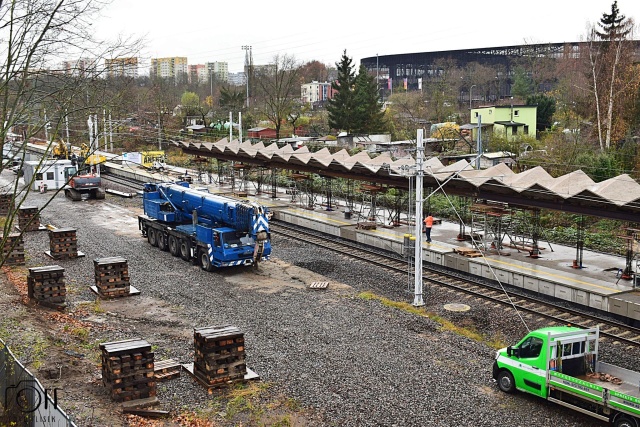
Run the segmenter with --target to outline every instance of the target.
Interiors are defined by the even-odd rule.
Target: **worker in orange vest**
[[[424,230],[426,237],[427,244],[431,242],[431,231],[433,224],[433,218],[430,212],[424,220]]]

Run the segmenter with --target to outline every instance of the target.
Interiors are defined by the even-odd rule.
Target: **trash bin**
[[[348,209],[344,211],[344,218],[347,219],[351,219],[352,214],[350,210],[349,211]]]

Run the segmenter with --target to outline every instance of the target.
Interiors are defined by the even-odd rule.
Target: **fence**
[[[3,340],[0,339],[0,425],[4,426],[29,427],[76,427],[62,409],[57,406],[57,389],[49,390],[44,388],[36,378],[17,360]]]

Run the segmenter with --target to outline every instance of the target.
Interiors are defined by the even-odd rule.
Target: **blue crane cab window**
[[[246,245],[250,245],[250,243],[247,243],[245,238],[246,234],[238,232],[224,232],[223,235],[223,242],[225,248],[231,248],[240,247]]]

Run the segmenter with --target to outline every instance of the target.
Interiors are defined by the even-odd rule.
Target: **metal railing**
[[[57,389],[45,389],[37,379],[17,360],[4,341],[0,339],[0,425],[4,426],[29,427],[77,427],[57,404]]]

